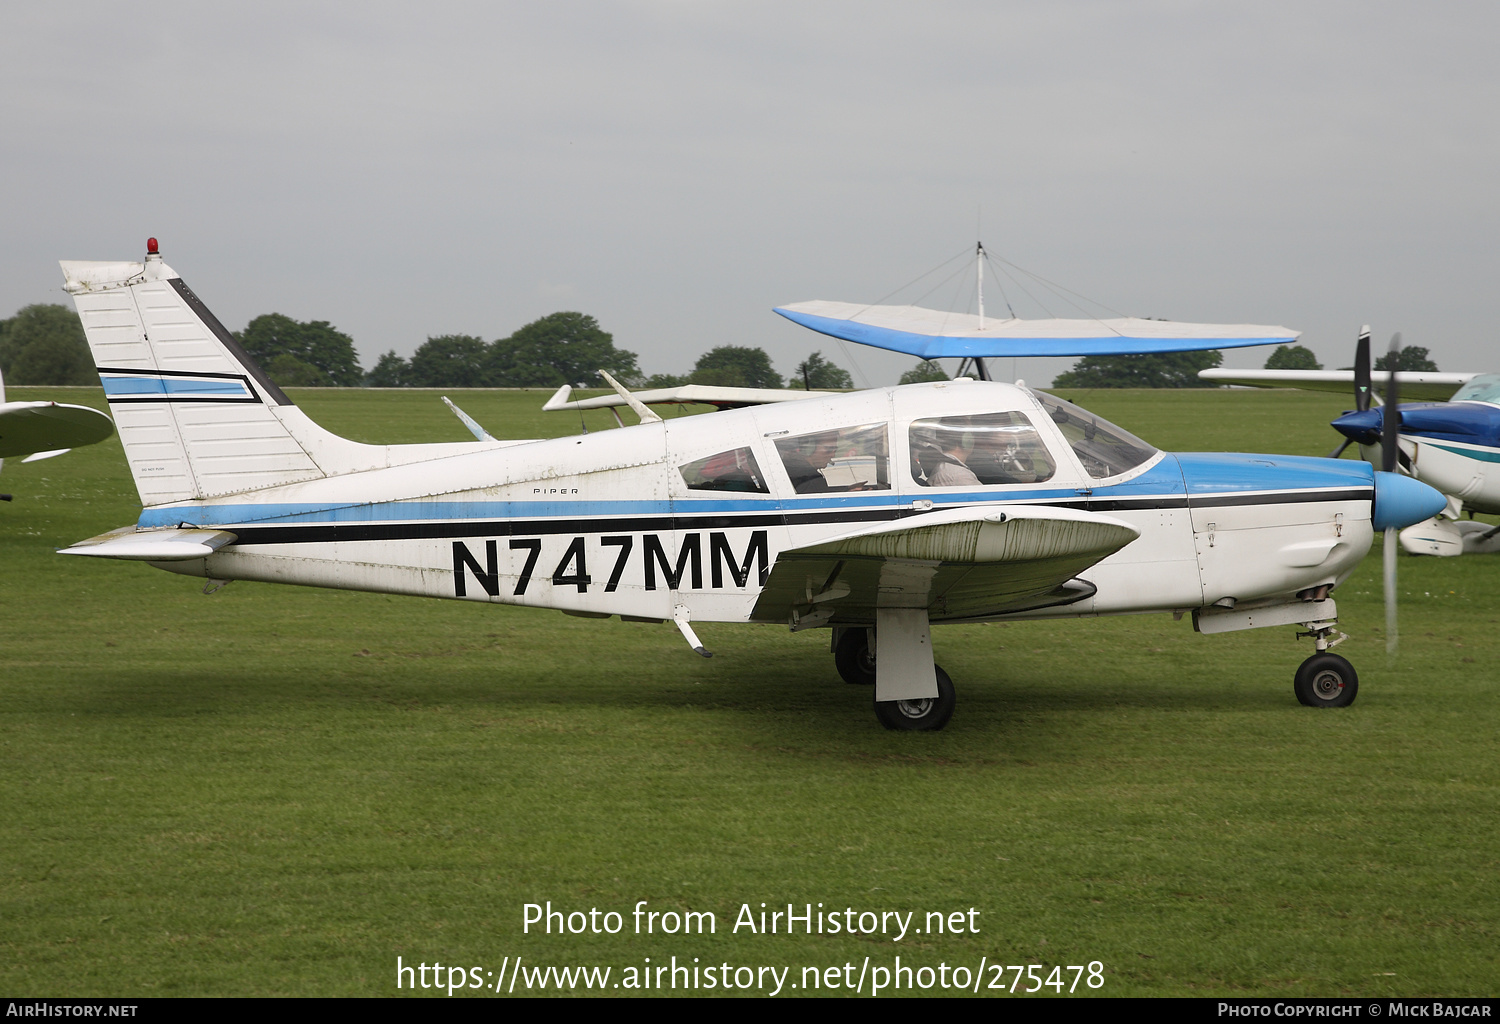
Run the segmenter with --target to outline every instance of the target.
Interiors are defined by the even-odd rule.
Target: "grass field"
[[[838,680],[822,632],[707,624],[700,631],[716,658],[696,658],[670,626],[582,620],[550,612],[242,583],[205,597],[200,582],[131,564],[58,557],[53,549],[133,521],[139,509],[117,439],[51,461],[6,464],[0,485],[17,499],[0,510],[0,989],[11,995],[396,995],[396,961],[500,969],[506,956],[533,965],[638,967],[670,961],[788,968],[876,965],[1103,964],[1103,995],[1494,995],[1500,972],[1500,766],[1496,759],[1499,559],[1401,559],[1402,649],[1395,668],[1385,665],[1377,551],[1336,595],[1362,685],[1357,705],[1342,711],[1301,708],[1291,694],[1291,673],[1312,650],[1288,628],[1203,637],[1168,616],[940,628],[933,645],[958,687],[958,712],[943,733],[888,734],[873,719],[869,691]],[[1337,395],[1191,391],[1066,394],[1165,448],[1327,454]],[[467,435],[431,392],[304,391],[292,396],[329,429],[366,441],[462,440]],[[978,934],[874,936],[731,933],[741,904],[925,913],[977,909]],[[577,417],[539,413],[542,392],[449,393],[498,437],[574,433]],[[522,934],[523,904],[550,901],[559,909],[625,913],[620,935]],[[714,911],[715,935],[631,935],[630,910],[641,899],[654,911]],[[11,389],[10,397],[104,403],[96,389]]]

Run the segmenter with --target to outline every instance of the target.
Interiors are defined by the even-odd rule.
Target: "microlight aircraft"
[[[1500,514],[1500,374],[1371,371],[1369,326],[1358,337],[1354,369],[1329,371],[1204,369],[1198,376],[1216,383],[1261,387],[1284,387],[1353,393],[1355,409],[1334,420],[1331,425],[1346,439],[1332,454],[1336,457],[1353,443],[1365,460],[1379,466],[1382,459],[1381,439],[1388,415],[1399,437],[1394,455],[1401,471],[1432,486],[1448,498],[1442,513],[1400,531],[1401,548],[1413,554],[1446,556],[1500,551],[1500,527],[1459,517],[1465,512]],[[1396,387],[1402,395],[1427,401],[1402,403],[1389,393]],[[1376,385],[1386,389],[1386,402],[1380,403]],[[1392,351],[1399,351],[1399,334],[1393,340]]]
[[[104,441],[114,432],[113,423],[106,414],[88,407],[48,401],[5,402],[4,378],[0,378],[0,465],[6,457],[25,456],[22,462],[31,462],[62,455],[73,448]],[[0,500],[9,501],[14,496],[0,493]]]
[[[63,262],[144,507],[137,523],[64,549],[66,554],[131,559],[212,581],[242,579],[552,608],[576,615],[674,623],[693,650],[708,655],[693,623],[754,621],[805,629],[829,627],[836,667],[849,682],[873,683],[877,719],[892,729],[941,729],[955,708],[953,683],[933,661],[930,624],[1014,618],[1070,618],[1157,611],[1189,615],[1201,633],[1295,624],[1313,637],[1317,650],[1296,672],[1295,694],[1305,705],[1344,706],[1356,697],[1357,673],[1330,648],[1342,639],[1330,591],[1350,574],[1371,545],[1372,528],[1415,522],[1442,505],[1442,496],[1416,481],[1349,461],[1254,455],[1168,454],[1069,403],[1013,384],[957,381],[821,395],[664,421],[622,387],[618,397],[642,422],[612,430],[556,439],[379,446],[354,443],[323,430],[290,401],[161,258],[153,239],[144,262]]]

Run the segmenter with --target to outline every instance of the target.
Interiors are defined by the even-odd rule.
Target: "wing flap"
[[[1139,537],[1139,531],[1128,523],[1091,513],[1038,506],[1010,506],[1001,511],[991,507],[948,510],[856,532],[779,554],[750,618],[757,621],[788,621],[803,625],[873,622],[875,608],[924,608],[933,620],[971,618],[1080,599],[1093,592],[1087,583],[1070,583],[1076,575]]]

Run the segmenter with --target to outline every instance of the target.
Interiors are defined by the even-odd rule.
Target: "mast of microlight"
[[[983,267],[984,249],[981,241],[976,244],[976,274],[978,305],[979,329],[983,330],[985,326],[983,295]]]

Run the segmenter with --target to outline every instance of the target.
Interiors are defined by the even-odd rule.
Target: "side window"
[[[922,419],[913,422],[909,430],[912,476],[919,485],[934,487],[944,486],[1022,484],[1044,481],[1054,476],[1055,464],[1038,432],[1024,414],[1017,412],[1000,412],[987,414]]]
[[[887,432],[885,423],[831,430],[775,440],[776,446],[795,491],[799,493],[818,493],[889,489]]]
[[[706,490],[769,493],[751,448],[738,448],[691,462],[680,467],[680,471],[688,488],[694,490]]]

